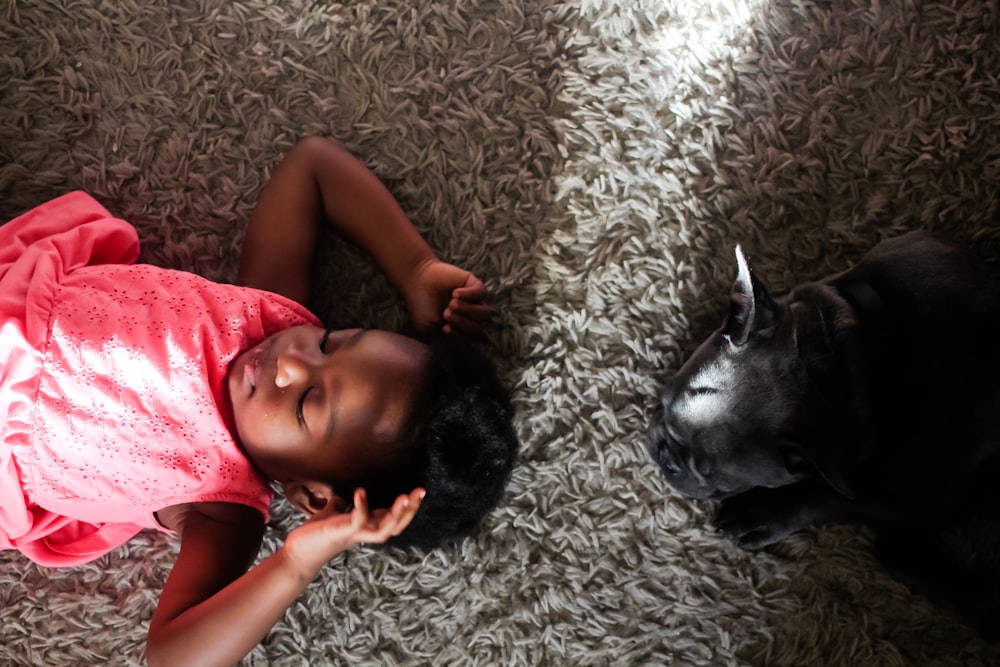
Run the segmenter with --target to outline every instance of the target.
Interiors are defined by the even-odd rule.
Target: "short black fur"
[[[783,297],[771,299],[738,250],[740,270],[732,314],[665,385],[659,411],[649,431],[649,450],[672,486],[691,497],[721,500],[715,524],[723,533],[750,549],[766,546],[808,526],[839,520],[863,521],[876,530],[878,550],[895,574],[936,598],[955,603],[987,634],[1000,634],[1000,571],[996,567],[1000,531],[981,528],[1000,524],[1000,332],[1000,275],[966,248],[922,231],[882,242],[852,270],[795,288]],[[975,525],[979,541],[991,536],[993,546],[960,555],[954,547]],[[711,390],[714,402],[694,400]]]

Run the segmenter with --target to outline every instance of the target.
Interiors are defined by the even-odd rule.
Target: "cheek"
[[[275,417],[275,409],[271,406],[256,406],[243,406],[242,414],[237,416],[236,422],[238,434],[245,445],[253,446],[255,449],[262,450],[272,449],[282,445],[282,441],[287,439],[289,427],[283,426]]]
[[[339,407],[336,426],[337,440],[351,444],[366,444],[372,442],[372,435],[375,428],[373,411],[371,401],[360,400],[361,397],[355,394],[352,400],[345,400]]]
[[[762,486],[771,488],[785,486],[801,478],[790,473],[781,461],[771,456],[770,452],[762,451],[757,452],[746,461],[745,469],[748,474],[748,481],[757,486]]]

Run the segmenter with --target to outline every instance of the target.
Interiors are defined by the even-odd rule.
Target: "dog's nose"
[[[681,474],[682,470],[679,464],[676,460],[668,445],[666,428],[662,425],[662,420],[657,419],[647,433],[647,447],[652,458],[660,467],[667,476],[675,477]]]
[[[661,469],[666,476],[671,477],[677,477],[681,475],[682,469],[668,449],[662,447],[658,460]]]

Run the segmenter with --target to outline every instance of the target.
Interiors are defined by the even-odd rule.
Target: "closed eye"
[[[304,406],[309,393],[314,389],[310,386],[301,396],[296,406],[296,415],[299,426],[307,430],[307,424],[304,415]]]
[[[304,407],[309,394],[314,388],[310,386],[302,395],[296,405],[296,417],[300,426],[308,431],[308,425],[304,416]],[[319,349],[321,353],[326,354],[326,349],[328,341],[334,329],[325,329],[319,341]]]
[[[687,391],[692,395],[696,396],[713,395],[719,393],[718,389],[712,387],[702,386],[697,387],[690,387]]]

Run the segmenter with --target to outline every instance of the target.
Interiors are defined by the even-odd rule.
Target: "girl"
[[[368,251],[403,294],[416,327],[471,334],[490,316],[485,286],[474,275],[437,259],[383,185],[362,164],[333,142],[315,137],[299,143],[279,165],[263,191],[248,226],[237,286],[215,284],[194,275],[135,263],[139,244],[135,230],[80,192],[57,198],[0,227],[0,548],[16,548],[43,566],[73,565],[97,558],[147,527],[178,533],[182,546],[150,624],[146,650],[149,664],[230,664],[250,652],[331,557],[358,543],[433,544],[471,532],[499,499],[517,451],[506,397],[485,358],[457,341],[425,343],[386,331],[325,331],[303,305],[308,293],[308,266],[320,221],[326,221]],[[281,483],[289,500],[309,516],[277,551],[248,571],[259,549],[272,496],[268,482]]]

